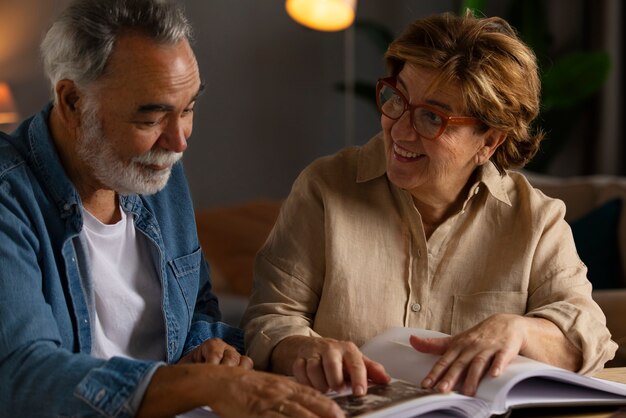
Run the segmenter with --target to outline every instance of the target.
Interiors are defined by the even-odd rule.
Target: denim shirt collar
[[[32,168],[36,175],[51,194],[54,201],[58,208],[62,218],[69,218],[74,214],[77,230],[80,230],[82,224],[81,203],[77,190],[69,178],[62,164],[53,139],[50,133],[48,122],[53,105],[49,103],[42,111],[35,116],[29,126],[27,135],[28,141],[27,146],[28,150],[25,154],[30,155]]]

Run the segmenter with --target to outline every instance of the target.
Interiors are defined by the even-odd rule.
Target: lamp
[[[8,125],[16,123],[19,121],[19,115],[16,108],[9,86],[5,83],[0,82],[0,125]]]
[[[351,25],[355,18],[356,0],[287,0],[285,5],[288,15],[297,22],[305,26],[316,30],[325,31],[337,31],[345,29]]]

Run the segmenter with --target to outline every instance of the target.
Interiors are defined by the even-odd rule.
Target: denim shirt
[[[49,132],[48,119],[52,106],[48,105],[42,112],[22,123],[11,136],[0,133],[0,417],[132,417],[150,378],[160,362],[115,357],[107,360],[91,357],[94,299],[86,249],[79,235],[83,224],[80,198],[62,165]],[[199,245],[192,204],[182,165],[177,162],[165,189],[151,196],[128,195],[119,197],[123,209],[134,214],[137,230],[147,236],[160,274],[163,316],[165,321],[167,362],[173,363],[208,338],[219,337],[241,350],[243,345],[241,332],[222,323],[217,300],[211,291],[208,267]]]

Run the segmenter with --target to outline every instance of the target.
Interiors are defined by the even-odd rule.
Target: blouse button
[[[421,310],[421,305],[418,303],[414,303],[411,305],[411,309],[412,311],[417,313],[418,312]]]

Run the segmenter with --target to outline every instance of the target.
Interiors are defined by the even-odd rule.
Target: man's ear
[[[83,94],[72,80],[63,79],[63,80],[58,81],[55,87],[56,105],[58,108],[58,113],[67,127],[70,128],[76,128],[80,126],[81,114],[80,105]]]
[[[478,150],[476,154],[476,164],[481,165],[485,164],[491,157],[499,146],[503,143],[506,138],[506,134],[498,129],[490,128],[484,135],[484,142]]]

